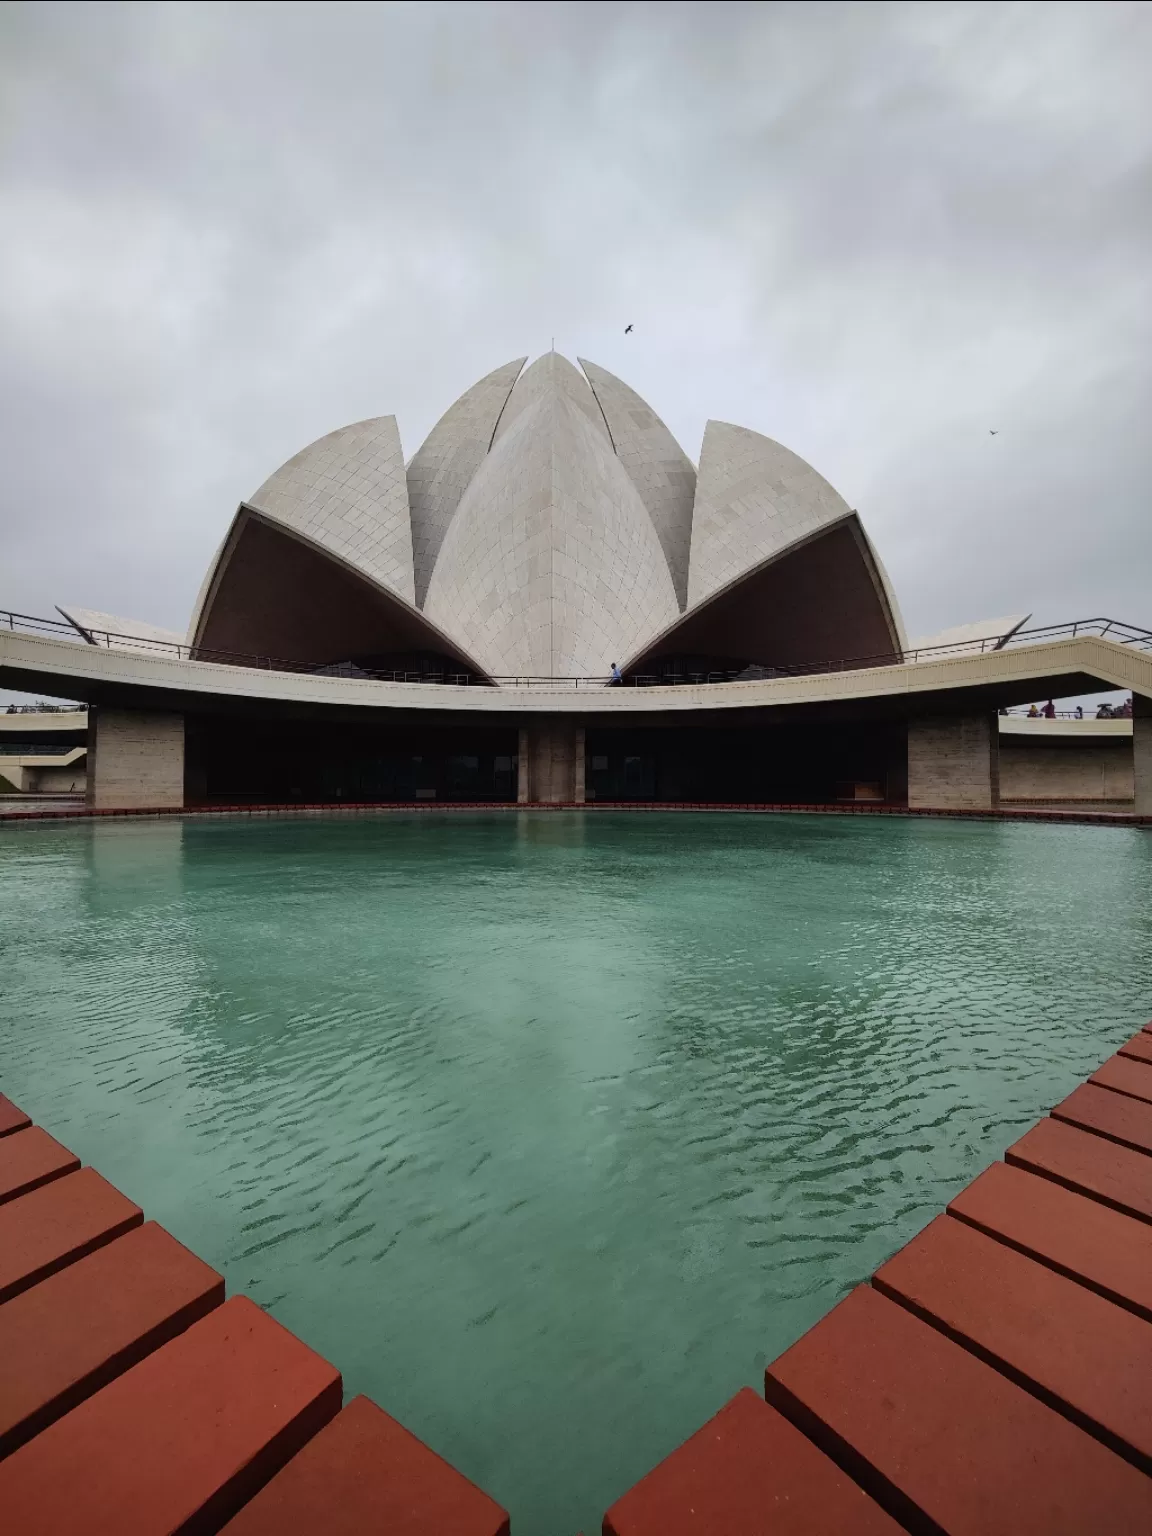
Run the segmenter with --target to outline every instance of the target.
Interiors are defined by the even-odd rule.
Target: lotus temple
[[[695,464],[646,401],[601,366],[551,353],[504,364],[466,390],[408,460],[393,415],[353,423],[306,446],[238,505],[206,574],[185,634],[69,604],[53,619],[0,615],[0,685],[85,702],[87,715],[60,715],[54,727],[92,807],[99,810],[334,803],[840,805],[979,811],[1015,804],[1077,803],[1152,815],[1152,635],[1102,618],[1031,629],[1021,613],[909,640],[894,590],[860,516],[818,472],[785,447],[749,427],[709,420]],[[1005,716],[1036,698],[1066,698],[1112,688],[1132,691],[1134,719],[1093,731]]]

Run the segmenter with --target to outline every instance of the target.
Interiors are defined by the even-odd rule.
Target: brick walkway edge
[[[353,816],[384,815],[400,812],[504,813],[607,812],[653,813],[664,812],[707,812],[737,814],[809,814],[1061,822],[1129,826],[1152,825],[1152,817],[1117,811],[1030,809],[1022,806],[980,810],[916,807],[861,803],[792,803],[590,802],[580,803],[450,802],[418,801],[408,802],[245,804],[235,805],[110,809],[71,808],[0,812],[0,828],[10,823],[119,818],[196,817],[272,817],[340,814]]]
[[[767,1368],[764,1398],[747,1387],[611,1507],[604,1519],[605,1536],[877,1536],[904,1531],[962,1536],[1146,1536],[1152,1529],[1152,1025],[1147,1026],[962,1192],[934,1221]],[[225,1298],[225,1280],[4,1097],[0,1097],[0,1513],[11,1536],[148,1536],[225,1531],[231,1536],[500,1536],[510,1530],[506,1512],[365,1396],[343,1405],[340,1373],[245,1297]]]

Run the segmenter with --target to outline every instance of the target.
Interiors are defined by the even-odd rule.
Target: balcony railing
[[[68,622],[0,610],[0,628],[110,649],[152,654],[164,658],[308,675],[337,676],[356,680],[455,686],[488,686],[556,688],[602,688],[613,684],[604,676],[497,675],[487,680],[447,665],[441,670],[364,669],[350,662],[314,663],[203,647],[101,630],[87,630],[88,641]],[[636,687],[697,686],[859,670],[871,667],[933,661],[1088,635],[1097,636],[1144,651],[1152,651],[1152,632],[1117,620],[1100,617],[1020,630],[1007,637],[994,635],[955,643],[893,652],[801,663],[752,663],[727,669],[673,668],[631,673],[615,686]]]

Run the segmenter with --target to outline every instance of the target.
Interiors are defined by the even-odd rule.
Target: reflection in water
[[[911,1233],[1148,1014],[1152,982],[1152,841],[1142,831],[982,823],[782,817],[506,813],[346,820],[159,822],[0,831],[0,1060],[6,1089],[182,1238],[341,1367],[350,1391],[366,1390],[511,1508],[519,1536],[594,1528],[604,1507]]]

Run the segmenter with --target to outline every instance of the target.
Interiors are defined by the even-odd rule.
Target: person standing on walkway
[[[1056,718],[1056,712],[1053,700],[1049,700],[1043,708],[1042,713],[1045,718],[1051,720]]]

